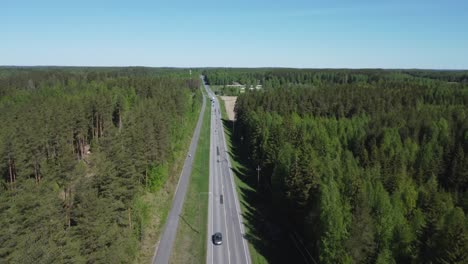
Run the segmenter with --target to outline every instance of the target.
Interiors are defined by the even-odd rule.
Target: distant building
[[[237,87],[238,88],[245,87],[245,85],[239,84],[234,84],[230,85],[226,85],[226,87]]]
[[[245,91],[247,87],[246,85],[241,84],[237,82],[233,82],[233,84],[227,85],[226,86],[226,87],[235,88],[239,88],[241,93],[245,92]],[[254,89],[258,90],[262,89],[262,85],[254,85],[256,86],[250,85],[251,86],[247,88],[250,90],[254,90]]]

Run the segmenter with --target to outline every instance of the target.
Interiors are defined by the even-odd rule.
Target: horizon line
[[[154,66],[132,65],[87,65],[48,65],[0,65],[0,68],[41,68],[39,67],[48,68],[145,68],[186,69],[220,69],[218,68],[227,69],[288,69],[311,70],[422,70],[445,71],[468,71],[468,68],[434,68],[400,67],[402,68],[394,67],[326,67],[300,67],[278,66],[209,66]]]

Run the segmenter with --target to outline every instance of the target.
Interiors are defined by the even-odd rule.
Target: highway
[[[173,200],[173,204],[168,216],[166,222],[159,244],[156,248],[152,263],[159,264],[164,264],[168,263],[171,256],[172,250],[176,235],[178,226],[179,218],[183,205],[192,170],[194,155],[197,146],[200,133],[200,130],[206,105],[206,99],[203,95],[203,100],[202,107],[194,133],[192,139],[189,149],[189,153],[187,154],[175,193]]]
[[[249,250],[246,239],[244,237],[244,229],[237,193],[235,189],[234,180],[228,156],[226,142],[224,136],[224,130],[221,118],[220,105],[216,97],[208,85],[204,85],[210,99],[215,98],[211,103],[210,154],[209,190],[211,194],[209,199],[208,218],[207,259],[207,264],[232,264],[251,263]],[[214,245],[210,236],[217,232],[221,232],[223,237],[223,241],[222,245]]]

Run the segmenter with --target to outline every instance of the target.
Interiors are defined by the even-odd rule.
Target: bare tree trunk
[[[70,187],[68,190],[69,191],[68,200],[68,227],[71,227],[71,215],[72,199],[72,192]]]
[[[102,137],[104,133],[104,121],[102,115],[100,119],[100,123],[101,129],[100,128],[101,135],[100,136]]]
[[[57,141],[58,141],[56,137],[54,142],[53,149],[53,158],[56,159],[57,155]]]
[[[148,188],[148,184],[147,173],[147,168],[145,168],[145,184],[146,188]]]
[[[118,111],[119,119],[119,132],[121,132],[122,126],[122,119],[121,110],[119,107],[119,113]]]
[[[93,129],[93,135],[96,140],[98,137],[98,113],[95,113],[95,123]]]
[[[13,175],[12,164],[10,156],[8,159],[9,174],[10,180],[10,187],[12,190],[13,180]]]
[[[71,225],[71,211],[70,213],[71,205],[71,188],[64,188],[64,198],[65,216],[65,221],[67,226],[70,227]]]
[[[46,141],[46,158],[49,159],[50,157],[49,144],[47,139]]]
[[[102,116],[98,115],[98,125],[97,123],[98,127],[98,138],[100,138],[102,134],[101,127],[101,117]]]
[[[79,159],[83,159],[82,147],[81,136],[82,135],[78,135],[77,137],[77,141],[78,147],[77,145],[77,150],[79,157]]]
[[[36,184],[39,184],[38,171],[37,164],[37,160],[35,160],[34,167],[34,171]]]
[[[68,192],[67,188],[64,188],[64,199],[65,215],[65,221],[67,224],[68,220],[68,201],[67,203],[68,198],[67,195],[68,197]]]
[[[37,166],[37,169],[38,183],[40,183],[41,179],[40,165],[37,163],[36,162]]]
[[[15,162],[13,159],[12,164],[13,179],[13,185],[15,184],[16,180],[16,171]]]
[[[80,148],[81,146],[80,150],[81,152],[81,156],[84,157],[85,153],[85,146],[84,148],[85,144],[85,141],[84,136],[81,136],[81,143]]]
[[[83,146],[82,138],[81,134],[78,134],[76,137],[76,148],[78,160],[79,160],[83,159],[84,155]]]
[[[77,138],[75,138],[76,143],[74,145],[73,151],[76,152],[77,160],[80,160],[81,156],[79,139]]]
[[[132,229],[132,223],[131,212],[131,208],[128,208],[128,214],[129,224],[129,228]]]
[[[67,142],[68,144],[69,142],[68,147],[70,147],[71,154],[73,154],[73,155],[77,153],[76,141],[76,137],[75,137],[72,132],[71,136],[71,140],[68,140]]]

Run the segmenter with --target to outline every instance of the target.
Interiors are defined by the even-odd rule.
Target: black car
[[[212,236],[212,240],[215,245],[221,245],[222,243],[222,234],[219,232],[216,233]]]

